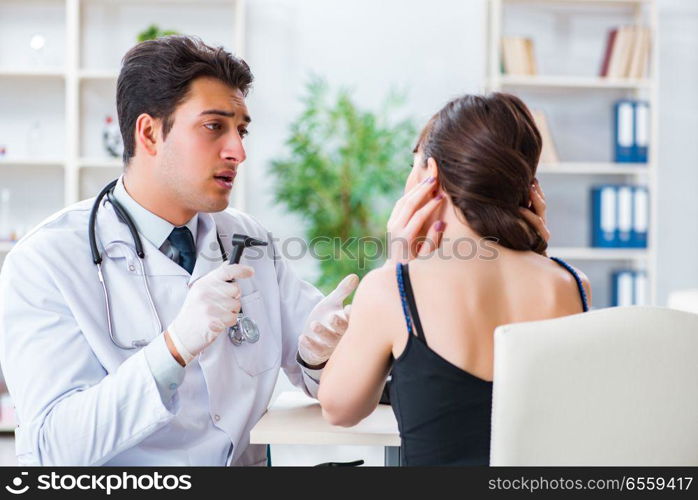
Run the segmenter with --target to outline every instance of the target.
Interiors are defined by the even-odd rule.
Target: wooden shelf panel
[[[648,175],[650,172],[650,167],[646,164],[616,163],[578,162],[562,162],[555,164],[540,164],[536,172],[540,174],[563,175],[633,175],[637,176]]]
[[[647,79],[610,78],[598,77],[571,76],[543,75],[502,75],[498,78],[500,86],[508,87],[551,88],[606,89],[645,89],[651,87],[651,81]]]
[[[655,0],[502,0],[502,3],[511,4],[519,4],[536,5],[534,4],[552,5],[556,4],[565,5],[598,6],[609,6],[611,7],[626,6],[634,7],[652,3]]]
[[[15,158],[17,159],[9,158],[2,158],[0,161],[0,168],[9,167],[9,168],[14,167],[64,167],[65,161],[61,159],[37,159]]]
[[[83,158],[79,160],[78,165],[81,168],[122,168],[123,164],[121,159],[101,158]]]
[[[47,78],[64,79],[66,75],[65,70],[58,68],[41,68],[43,69],[35,68],[0,68],[0,77],[9,78]]]
[[[119,70],[98,70],[82,69],[78,71],[78,76],[80,80],[97,80],[116,81],[118,78]]]
[[[583,247],[552,247],[548,249],[548,255],[562,258],[562,259],[585,260],[603,261],[622,260],[640,260],[647,259],[648,255],[648,250],[644,248],[605,248]]]

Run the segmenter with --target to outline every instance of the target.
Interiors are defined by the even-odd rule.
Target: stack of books
[[[612,306],[620,306],[643,305],[647,304],[647,277],[646,272],[634,270],[617,270],[612,275],[612,301]]]
[[[645,101],[633,99],[621,99],[614,104],[614,127],[615,131],[614,160],[620,163],[648,163],[648,147],[650,130],[649,121],[649,104]]]
[[[649,198],[647,186],[617,185],[604,185],[592,188],[592,246],[606,248],[646,248],[649,222]]]
[[[623,26],[609,31],[605,51],[599,76],[613,78],[628,78],[639,79],[645,77],[651,48],[651,32],[648,27],[640,26]]]
[[[537,69],[534,56],[533,43],[532,39],[523,37],[508,37],[502,37],[502,62],[503,64],[502,73],[512,75],[533,75],[537,74]]]

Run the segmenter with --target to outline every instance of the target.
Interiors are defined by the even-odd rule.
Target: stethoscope
[[[149,305],[157,324],[158,334],[164,330],[151,295],[143,261],[145,257],[142,242],[134,223],[127,211],[112,197],[113,191],[118,179],[107,184],[96,198],[90,213],[88,225],[88,235],[93,263],[97,266],[98,277],[104,292],[108,331],[111,340],[116,347],[127,350],[140,348],[148,345],[149,341],[143,339],[132,341],[130,345],[124,345],[114,336],[108,289],[101,265],[102,258],[96,244],[96,218],[99,207],[105,196],[112,205],[118,217],[127,227],[133,240]],[[260,333],[257,323],[240,309],[236,324],[228,329],[228,335],[233,345],[239,345],[246,341],[253,344],[260,339]],[[233,248],[229,263],[234,264],[239,263],[245,248],[253,246],[264,246],[268,243],[242,234],[234,234],[232,240]],[[227,260],[227,255],[222,244],[220,237],[216,231],[216,236],[223,261]],[[124,245],[132,254],[133,250],[129,245]]]

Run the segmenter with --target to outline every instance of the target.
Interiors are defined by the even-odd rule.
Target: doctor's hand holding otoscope
[[[255,271],[250,267],[239,264],[245,247],[265,245],[268,243],[237,233],[233,237],[233,247],[230,260],[207,274],[193,284],[179,313],[165,333],[165,340],[172,354],[182,366],[186,366],[205,348],[210,344],[223,332],[236,325],[241,318],[240,288],[236,281],[240,279],[251,278]],[[310,313],[298,342],[298,355],[305,364],[313,368],[321,368],[329,358],[348,326],[349,306],[343,309],[343,302],[359,284],[358,275],[352,274],[343,279],[334,291],[318,303]]]
[[[261,241],[243,234],[234,234],[232,240],[232,249],[230,260],[209,273],[193,285],[185,300],[183,307],[165,334],[166,342],[171,353],[183,367],[197,356],[203,349],[214,341],[223,331],[236,325],[242,320],[240,299],[241,291],[235,280],[252,277],[255,271],[250,267],[239,264],[245,248],[253,246],[266,246],[267,242]],[[253,320],[248,320],[256,330]],[[249,339],[252,343],[257,341],[258,335],[254,340]]]
[[[165,338],[172,354],[182,366],[186,365],[228,328],[236,324],[241,307],[240,301],[241,291],[235,280],[253,277],[254,271],[251,267],[238,264],[224,263],[194,283],[191,288],[179,313],[167,330]]]

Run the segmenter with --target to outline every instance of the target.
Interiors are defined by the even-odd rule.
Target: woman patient
[[[390,397],[400,430],[403,465],[485,465],[489,463],[494,328],[502,324],[548,319],[587,311],[591,296],[589,281],[566,263],[546,257],[546,240],[536,231],[525,208],[534,203],[543,205],[542,193],[535,179],[542,141],[528,108],[515,96],[497,93],[486,96],[467,95],[453,100],[432,117],[419,136],[405,190],[408,194],[397,204],[391,219],[393,227],[401,225],[394,220],[425,193],[422,209],[411,214],[413,223],[442,231],[440,249],[408,261],[395,254],[386,265],[366,275],[355,295],[348,329],[324,369],[318,394],[325,419],[336,425],[352,426],[375,410],[388,374],[392,370]]]

